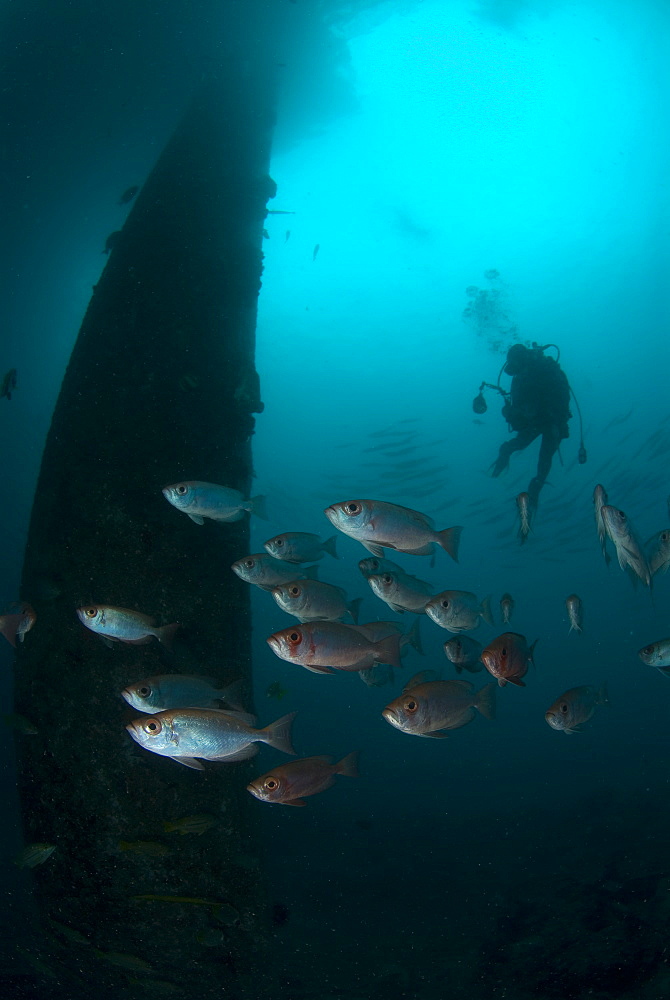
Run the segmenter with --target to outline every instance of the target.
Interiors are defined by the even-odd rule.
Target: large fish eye
[[[618,517],[622,520],[626,520],[626,516],[625,513],[621,510],[617,510],[616,513]]]
[[[662,531],[660,537],[663,542],[667,542],[670,537],[670,532],[666,531]]]
[[[150,736],[155,736],[161,733],[162,727],[160,720],[153,718],[145,723],[142,727],[145,733]]]
[[[188,491],[188,487],[187,486],[183,484],[179,484],[176,488],[177,495],[178,494],[184,496]]]
[[[503,647],[501,651],[501,656],[505,657],[506,655],[507,657],[507,648],[505,647]]]
[[[441,605],[443,608],[448,609],[450,604],[450,603],[448,599],[444,599],[443,601],[442,599]]]
[[[653,654],[655,648],[651,645],[646,647],[641,650],[642,654],[647,655],[649,656]]]
[[[414,714],[418,708],[418,703],[413,699],[408,699],[405,703],[404,707],[406,712],[410,714]]]
[[[392,583],[393,579],[391,575],[387,573],[388,574],[384,574],[382,578],[382,582],[387,585]]]
[[[295,586],[290,587],[289,590],[289,594],[294,597],[300,596],[301,592],[301,591],[300,587],[293,585]]]
[[[274,539],[274,544],[276,547],[280,547],[283,545],[283,541],[281,538],[278,538]]]
[[[255,564],[255,560],[251,559],[247,559],[244,561],[244,565],[248,568],[253,568]]]
[[[568,705],[565,703],[560,704],[560,709],[563,714],[567,713],[568,709]]]
[[[350,502],[345,504],[343,508],[345,512],[350,515],[356,515],[362,510],[361,505],[355,502]]]
[[[87,608],[84,613],[87,617],[91,618],[95,618],[97,613],[97,609],[95,608]]]
[[[140,697],[144,698],[148,697],[151,693],[151,689],[148,685],[144,685],[137,689],[137,693]]]
[[[288,634],[288,638],[289,642],[296,644],[300,642],[301,638],[301,634],[297,629]]]
[[[266,791],[273,791],[279,787],[279,782],[273,777],[269,777],[271,778],[266,779],[263,786]]]

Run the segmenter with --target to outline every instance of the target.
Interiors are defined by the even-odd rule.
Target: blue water
[[[442,2],[363,4],[351,15],[305,3],[252,6],[275,45],[284,76],[271,171],[279,192],[269,207],[296,213],[268,216],[257,334],[257,363],[265,408],[256,421],[253,491],[268,497],[269,521],[251,520],[253,553],[272,535],[289,529],[333,534],[322,510],[336,501],[370,496],[424,511],[441,527],[464,525],[459,561],[401,556],[396,561],[436,587],[491,595],[497,624],[473,633],[484,645],[502,631],[497,604],[506,590],[517,602],[510,627],[539,643],[526,688],[499,689],[497,721],[476,720],[442,741],[417,739],[391,729],[380,713],[414,671],[435,666],[454,676],[440,648],[449,635],[423,618],[424,657],[411,650],[394,686],[368,689],[355,674],[320,676],[276,658],[264,640],[293,621],[262,591],[252,590],[255,705],[262,723],[295,708],[295,746],[301,756],[360,750],[360,780],[344,778],[301,810],[253,803],[273,859],[268,876],[272,896],[289,907],[290,919],[276,934],[283,961],[318,965],[355,1000],[377,982],[387,995],[427,997],[457,964],[482,964],[483,996],[664,996],[670,987],[651,963],[648,985],[566,978],[566,993],[514,990],[534,936],[563,940],[536,900],[556,895],[555,920],[579,928],[585,950],[606,947],[582,905],[594,886],[664,874],[670,685],[636,657],[637,649],[668,634],[669,578],[658,575],[652,593],[601,557],[590,500],[597,482],[632,519],[642,540],[668,526],[670,418],[666,404],[668,360],[668,11],[664,2]],[[127,212],[114,204],[123,188],[147,175],[179,116],[207,33],[223,31],[224,14],[208,7],[208,17],[165,32],[154,67],[141,69],[133,15],[111,17],[110,66],[60,76],[60,100],[45,101],[49,76],[40,63],[9,62],[9,125],[2,365],[19,369],[19,387],[12,401],[0,400],[2,462],[7,483],[1,583],[4,604],[16,599],[31,500],[49,419],[91,288],[106,260],[99,251]],[[494,392],[481,418],[471,408],[482,381],[495,382],[511,341],[559,345],[561,363],[581,407],[588,462],[577,464],[580,435],[576,409],[526,545],[518,544],[515,497],[534,475],[538,443],[513,456],[508,474],[494,481],[488,471],[507,432]],[[567,737],[548,728],[543,713],[565,688],[607,681],[610,698],[579,735]],[[363,599],[360,621],[397,618],[374,596],[357,568],[363,546],[341,535],[338,561],[323,557],[320,577]],[[495,302],[494,314],[481,324],[464,315],[474,286]],[[385,456],[385,431],[414,431],[412,455]],[[584,633],[569,633],[564,601],[574,591],[584,600]],[[438,472],[413,485],[392,464],[409,460]],[[71,43],[76,54],[94,45],[96,18],[88,17]],[[19,847],[19,821],[6,824],[5,865]],[[4,732],[5,784],[11,801],[13,736]],[[128,75],[118,72],[125,44],[138,65]],[[332,38],[326,73],[313,46]],[[276,680],[289,690],[280,703],[265,694]],[[495,941],[508,945],[506,972],[496,962]],[[1,648],[3,676],[9,678],[10,649]],[[266,770],[277,758],[265,748],[258,763]],[[580,888],[573,909],[564,902],[575,883]]]

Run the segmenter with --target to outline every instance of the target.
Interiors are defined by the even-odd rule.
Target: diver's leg
[[[523,450],[534,441],[540,432],[532,428],[526,428],[517,433],[515,437],[508,441],[504,442],[500,447],[498,457],[493,466],[492,476],[497,477],[507,469],[511,454],[519,450]]]
[[[551,468],[553,457],[559,446],[561,438],[557,430],[551,429],[543,432],[538,461],[537,476],[531,480],[528,489],[530,500],[533,506],[537,506],[540,492],[547,479]]]

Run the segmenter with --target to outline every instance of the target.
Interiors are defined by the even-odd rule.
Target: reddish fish
[[[332,673],[333,669],[355,671],[371,667],[376,663],[387,663],[400,668],[400,644],[401,636],[395,633],[376,641],[368,639],[364,631],[365,626],[356,627],[334,622],[318,621],[284,629],[272,635],[266,640],[278,657],[302,666],[311,671],[321,673]]]
[[[521,678],[527,673],[529,666],[533,662],[533,653],[537,640],[529,647],[524,636],[513,632],[507,632],[499,636],[482,651],[481,659],[487,669],[498,681],[499,687],[509,683],[519,686],[526,686]]]
[[[22,642],[26,634],[36,621],[36,614],[33,608],[28,603],[19,603],[11,606],[11,612],[0,616],[0,632],[7,640],[15,648],[17,639]]]
[[[333,765],[332,757],[324,755],[310,757],[279,766],[251,782],[247,787],[248,791],[261,801],[292,806],[306,806],[304,798],[326,790],[334,784],[336,774],[358,778],[357,761],[357,751],[354,751]]]

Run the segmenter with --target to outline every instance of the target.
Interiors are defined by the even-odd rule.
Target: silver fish
[[[264,543],[264,548],[274,558],[291,563],[314,562],[322,558],[325,553],[330,554],[333,558],[337,558],[336,544],[337,536],[332,536],[323,541],[318,534],[302,532],[286,532],[270,539]]]
[[[531,530],[532,524],[533,509],[528,492],[522,492],[516,498],[516,502],[519,519],[519,523],[518,536],[522,545],[525,543]]]
[[[602,485],[597,484],[594,490],[593,498],[594,508],[594,514],[598,536],[603,554],[607,565],[611,560],[609,554],[606,549],[606,542],[607,534],[604,522],[602,516],[602,507],[608,503],[607,493]]]
[[[670,638],[654,642],[644,647],[638,651],[638,656],[645,664],[656,667],[670,677]]]
[[[509,593],[504,593],[500,600],[500,608],[503,624],[506,624],[510,622],[515,603],[512,597]]]
[[[651,575],[647,561],[631,527],[629,520],[624,512],[610,505],[603,505],[601,513],[607,534],[614,543],[620,567],[623,571],[628,567],[636,577],[642,580],[647,586],[651,586]]]
[[[410,680],[403,690],[402,695],[389,704],[382,712],[383,717],[393,726],[408,734],[436,738],[445,738],[447,730],[459,728],[471,722],[476,715],[475,708],[488,719],[495,718],[495,681],[475,692],[473,683],[464,680],[432,681],[423,682],[425,672]]]
[[[211,678],[176,674],[168,674],[151,677],[125,688],[120,694],[131,707],[145,713],[152,714],[174,708],[217,708],[220,701],[225,701],[232,709],[241,709],[238,703],[240,682],[236,681],[226,687],[217,687],[216,681]]]
[[[264,552],[251,554],[233,563],[231,567],[233,571],[241,579],[266,591],[270,591],[276,586],[299,579],[316,579],[319,567],[313,566],[301,569],[276,559],[272,556]]]
[[[368,582],[374,594],[395,611],[402,613],[406,611],[417,613],[425,613],[425,604],[434,591],[432,585],[406,573],[390,572],[386,571],[380,574],[373,574],[368,577]]]
[[[465,668],[470,672],[478,672],[484,669],[484,665],[481,660],[482,644],[466,635],[459,635],[445,642],[443,647],[446,656],[455,665],[457,673],[461,673]]]
[[[285,716],[263,729],[254,729],[255,717],[244,713],[208,709],[185,708],[175,709],[134,720],[126,728],[130,735],[140,746],[162,756],[167,756],[188,767],[203,770],[198,758],[227,762],[244,760],[258,753],[257,742],[263,742],[285,753],[294,754],[290,739],[290,729],[296,712]]]
[[[358,564],[360,571],[367,580],[372,575],[386,573],[405,573],[406,571],[396,563],[390,560],[384,558],[371,556],[360,560]]]
[[[130,609],[110,606],[89,605],[77,609],[77,614],[83,625],[100,636],[110,641],[134,644],[150,643],[152,636],[169,649],[174,633],[180,627],[180,623],[174,623],[160,627],[155,626],[154,619]]]
[[[424,605],[426,612],[431,619],[441,627],[455,633],[475,629],[479,624],[480,618],[490,625],[494,625],[488,595],[480,604],[475,594],[463,591],[449,590],[436,595]]]
[[[276,586],[272,591],[272,595],[281,609],[295,617],[301,622],[316,621],[343,621],[346,617],[355,623],[358,618],[358,612],[361,601],[360,597],[349,602],[344,589],[328,584],[311,580],[294,580],[289,583]]]
[[[570,689],[562,694],[552,705],[545,714],[546,721],[553,729],[570,734],[580,731],[580,726],[592,717],[597,706],[609,705],[606,686],[604,683],[601,687],[583,686]]]
[[[654,535],[648,544],[648,559],[649,569],[652,576],[661,571],[665,574],[670,567],[670,529],[664,529]]]
[[[15,858],[15,864],[21,868],[32,868],[42,864],[51,856],[56,849],[55,845],[44,843],[33,843],[23,848]]]
[[[370,640],[365,633],[366,626],[355,626],[332,622],[319,621],[305,624],[282,630],[268,637],[267,642],[278,657],[300,665],[313,672],[322,673],[331,673],[335,670],[359,670],[371,667],[376,663],[388,663],[395,667],[400,667],[400,635],[393,634],[377,641]]]
[[[161,491],[171,505],[187,514],[190,519],[199,525],[203,524],[205,518],[226,522],[234,522],[244,517],[245,512],[254,513],[258,518],[266,519],[265,506],[265,497],[259,495],[246,500],[240,491],[213,483],[198,481],[185,481],[166,487]]]
[[[570,633],[574,630],[578,632],[583,632],[583,605],[580,597],[575,594],[571,594],[565,601],[566,608],[570,624]]]
[[[345,534],[358,540],[375,556],[383,556],[385,547],[401,552],[417,555],[433,555],[435,543],[443,548],[454,560],[458,562],[458,549],[462,527],[456,526],[438,531],[434,529],[432,519],[425,514],[397,505],[377,500],[348,500],[331,505],[323,511],[334,526]]]

